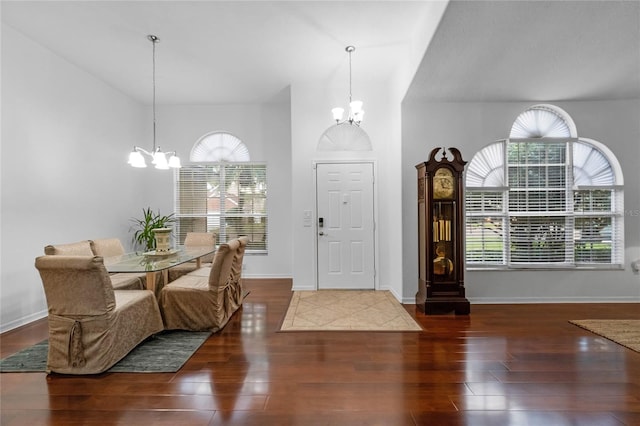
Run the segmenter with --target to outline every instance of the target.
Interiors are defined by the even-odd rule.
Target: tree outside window
[[[560,267],[574,268],[587,267],[623,267],[623,211],[622,173],[616,158],[605,145],[590,139],[578,138],[574,123],[565,111],[550,105],[536,105],[520,115],[513,126],[510,138],[487,146],[473,157],[466,171],[466,261],[468,267],[518,267],[535,268]]]

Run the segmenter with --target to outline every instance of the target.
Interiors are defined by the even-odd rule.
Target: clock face
[[[445,167],[442,167],[437,170],[434,175],[433,180],[433,199],[449,199],[453,198],[455,185],[454,184],[454,178],[451,170]]]

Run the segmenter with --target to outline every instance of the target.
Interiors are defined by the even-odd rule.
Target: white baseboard
[[[632,297],[626,297],[604,298],[600,297],[596,298],[586,297],[565,297],[543,298],[538,297],[524,298],[484,298],[486,297],[472,298],[467,297],[471,304],[525,304],[546,303],[550,304],[557,303],[640,303],[640,297],[636,298]],[[415,297],[401,299],[403,304],[415,304]]]
[[[279,274],[275,274],[271,275],[267,274],[253,274],[247,273],[243,271],[242,274],[242,278],[259,279],[292,279],[292,276],[290,276]]]
[[[316,290],[316,288],[314,284],[300,285],[301,284],[296,285],[295,282],[292,287],[292,291],[312,291]]]
[[[609,298],[597,297],[563,297],[543,298],[539,297],[521,298],[487,298],[482,297],[478,298],[468,298],[471,304],[513,304],[554,303],[640,303],[640,297],[613,297]]]
[[[397,293],[393,288],[386,287],[384,288],[379,288],[380,291],[389,291],[394,297],[397,300],[402,304],[404,304],[403,300],[402,295]]]
[[[46,318],[48,314],[48,310],[44,310],[21,318],[10,322],[9,323],[0,325],[0,333],[4,333],[37,320],[44,318]]]
[[[292,288],[292,291],[313,291],[317,289],[313,283],[308,284],[296,285],[295,282]],[[379,291],[390,291],[395,298],[399,301],[401,300],[401,297],[392,289],[384,287],[383,289],[382,287],[377,289]],[[406,302],[402,302],[400,303],[404,303]]]

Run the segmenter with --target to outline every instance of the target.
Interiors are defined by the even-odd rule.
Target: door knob
[[[321,236],[325,235],[324,234],[324,232],[320,231],[319,234]]]

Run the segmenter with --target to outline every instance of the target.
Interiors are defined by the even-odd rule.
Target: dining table
[[[166,252],[160,253],[154,251],[148,252],[132,252],[121,255],[104,258],[104,264],[108,273],[146,273],[146,288],[152,291],[156,294],[156,281],[158,273],[162,274],[162,283],[165,287],[168,283],[168,270],[172,267],[188,262],[195,261],[197,269],[201,267],[201,260],[202,258],[215,252],[216,248],[206,247],[192,247],[178,246]]]

